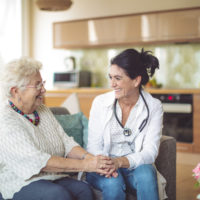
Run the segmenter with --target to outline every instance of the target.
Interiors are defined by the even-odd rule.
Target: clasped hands
[[[86,171],[95,172],[100,173],[98,174],[103,175],[108,178],[111,177],[116,177],[118,176],[117,169],[120,168],[120,164],[118,159],[116,158],[111,158],[107,156],[100,155],[96,156],[94,156],[90,154],[91,155],[87,155],[85,159],[84,159],[87,164],[86,167],[87,168]]]

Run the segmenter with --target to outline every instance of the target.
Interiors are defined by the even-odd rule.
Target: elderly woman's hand
[[[106,156],[98,155],[99,156],[94,156],[90,154],[87,154],[85,157],[85,159],[83,161],[85,171],[90,172],[95,172],[99,173],[103,175],[109,175],[109,171],[112,167],[113,169],[113,163],[112,159]]]

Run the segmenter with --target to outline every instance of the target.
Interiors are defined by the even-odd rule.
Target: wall
[[[108,60],[110,57],[110,52],[108,56],[106,53],[109,49],[87,50],[78,50],[74,51],[66,50],[61,50],[53,49],[52,23],[58,21],[62,21],[76,19],[88,18],[106,16],[110,16],[126,14],[137,13],[149,12],[153,11],[166,10],[182,8],[195,7],[200,6],[200,0],[175,0],[177,1],[171,0],[165,1],[155,0],[151,0],[151,4],[149,0],[142,0],[144,1],[135,0],[133,4],[133,0],[83,0],[85,1],[78,0],[74,0],[74,3],[70,9],[66,11],[49,12],[45,11],[40,11],[37,7],[35,3],[36,0],[31,0],[31,7],[30,16],[31,20],[30,37],[30,56],[34,57],[42,62],[44,66],[44,68],[42,72],[43,76],[47,81],[47,89],[52,87],[52,75],[55,70],[61,70],[65,68],[64,63],[64,58],[68,56],[75,55],[77,58],[77,63],[84,65],[93,62],[99,65],[97,67],[93,65],[93,69],[95,75],[93,78],[93,86],[107,86],[107,79],[103,78],[105,77],[104,71],[107,72],[107,70],[101,70],[108,65]],[[168,49],[174,48],[174,45],[165,47]],[[199,87],[199,85],[193,85],[193,84],[188,87]],[[169,68],[167,61],[163,64]],[[163,85],[171,87],[166,82]],[[192,49],[196,49],[192,44]],[[85,66],[78,65],[80,68]],[[154,51],[156,47],[152,47]],[[99,80],[96,78],[100,76]],[[199,47],[197,44],[197,50]],[[179,52],[182,50],[176,50]],[[92,56],[96,54],[98,56]],[[184,85],[179,87],[185,87]],[[193,57],[189,58],[192,60]],[[166,56],[162,58],[165,59]],[[181,49],[181,47],[177,49]]]
[[[72,56],[76,57],[76,61],[78,69],[89,70],[92,72],[92,86],[97,87],[108,87],[108,75],[109,63],[112,57],[127,48],[135,48],[140,51],[144,46],[144,49],[152,51],[155,56],[159,59],[160,65],[160,69],[156,71],[154,78],[156,79],[158,83],[163,85],[163,87],[172,88],[200,88],[200,44],[165,44],[165,45],[127,46],[122,47],[118,48],[108,48],[88,49],[76,50],[70,51]]]

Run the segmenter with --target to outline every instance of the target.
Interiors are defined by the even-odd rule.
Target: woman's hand
[[[112,176],[116,178],[118,175],[117,170],[120,168],[129,168],[130,164],[129,166],[129,162],[127,158],[125,157],[119,157],[115,158],[112,158],[113,164],[112,168],[110,168],[109,172],[109,176],[105,176],[108,177]]]
[[[117,170],[119,170],[117,169],[121,167],[120,166],[119,159],[115,158],[110,159],[112,160],[112,165],[110,165],[110,168],[108,170],[107,176],[106,174],[105,177],[110,178],[112,175],[115,179],[118,175]],[[104,174],[99,174],[102,175]]]
[[[111,168],[109,169],[108,173],[109,174],[104,177],[110,178],[111,176],[115,178],[118,176],[117,170],[120,168],[120,163],[118,158],[112,158],[113,164]]]
[[[108,175],[109,173],[109,171],[112,167],[113,169],[113,163],[112,159],[106,156],[98,155],[99,156],[94,156],[90,154],[88,154],[84,157],[86,158],[83,160],[84,169],[86,169],[83,171],[92,172],[96,172],[103,175]]]

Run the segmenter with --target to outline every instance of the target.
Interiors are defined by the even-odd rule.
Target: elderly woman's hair
[[[152,77],[154,73],[156,68],[159,68],[159,62],[157,58],[151,54],[153,52],[149,51],[144,51],[144,49],[141,50],[141,52],[136,51],[138,50],[132,49],[126,49],[118,55],[111,60],[111,65],[114,64],[123,69],[128,76],[132,79],[136,78],[137,76],[141,76],[142,80],[141,81],[141,85],[145,85],[149,80],[149,77]]]
[[[42,67],[42,65],[40,62],[28,57],[22,57],[24,58],[17,59],[12,61],[5,65],[1,71],[1,88],[4,96],[8,98],[11,96],[10,91],[12,87],[17,87],[23,89],[23,86],[28,84],[31,80],[30,81],[30,77],[38,73]]]

